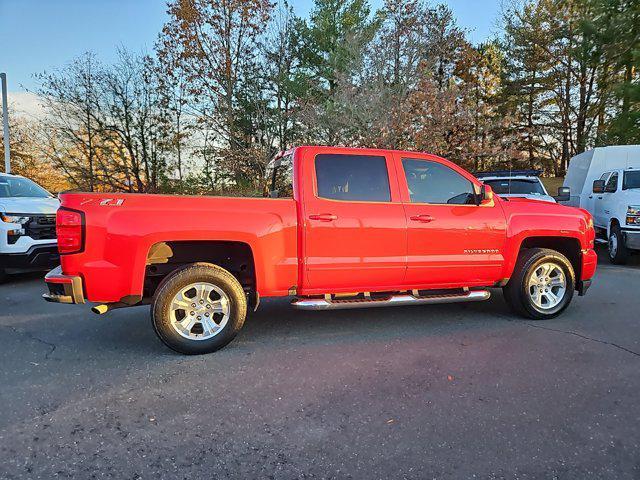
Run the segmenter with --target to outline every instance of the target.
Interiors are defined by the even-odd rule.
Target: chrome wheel
[[[188,285],[180,290],[173,298],[170,305],[170,318],[171,324],[175,331],[183,337],[192,340],[208,340],[222,331],[229,320],[230,314],[229,297],[222,289],[210,283],[199,282]]]
[[[549,310],[555,308],[563,299],[567,290],[567,283],[565,275],[561,267],[554,263],[543,263],[534,269],[531,273],[528,282],[528,294],[534,306],[542,311]]]
[[[618,238],[616,233],[612,232],[609,237],[608,248],[609,246],[609,255],[611,258],[615,258],[617,254],[618,248]]]

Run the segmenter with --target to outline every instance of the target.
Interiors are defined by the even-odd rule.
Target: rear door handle
[[[599,199],[600,199],[604,198],[601,196],[596,197]]]
[[[335,216],[337,215],[326,213],[322,214],[313,214],[309,215],[309,219],[312,220],[323,221],[327,222],[335,220],[339,217]]]
[[[428,223],[433,221],[436,219],[430,215],[422,214],[420,215],[415,215],[410,217],[411,220],[420,222],[424,223]]]

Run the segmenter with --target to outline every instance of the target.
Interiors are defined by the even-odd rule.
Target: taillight
[[[57,211],[56,220],[56,225],[58,249],[61,254],[77,253],[82,251],[84,242],[84,213],[62,207]]]

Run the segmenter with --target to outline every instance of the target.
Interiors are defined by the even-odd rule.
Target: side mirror
[[[557,197],[555,197],[556,201],[561,202],[569,201],[570,199],[570,188],[568,187],[559,187]]]
[[[603,193],[605,188],[605,181],[603,180],[595,180],[593,183],[593,190],[592,188],[593,193]]]
[[[494,197],[494,194],[491,186],[483,184],[480,193],[477,197],[478,199],[477,204],[479,205],[488,204],[492,202]]]

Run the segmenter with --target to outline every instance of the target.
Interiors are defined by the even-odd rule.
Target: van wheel
[[[504,296],[509,306],[515,313],[528,318],[538,320],[550,319],[558,315],[567,308],[572,299],[575,287],[575,275],[572,265],[566,257],[555,250],[540,248],[530,248],[522,251],[519,256],[512,277],[503,289]]]
[[[154,296],[151,309],[153,326],[158,336],[169,348],[184,354],[204,354],[219,350],[233,340],[243,325],[246,316],[247,306],[246,297],[242,287],[235,277],[228,271],[216,265],[205,263],[194,263],[172,273],[161,282]]]
[[[4,269],[2,268],[0,268],[0,283],[2,283],[6,280],[7,276],[7,275]]]
[[[623,235],[619,226],[620,225],[614,224],[611,227],[608,242],[608,252],[610,260],[614,264],[621,265],[626,264],[629,256],[629,251],[624,243]]]

